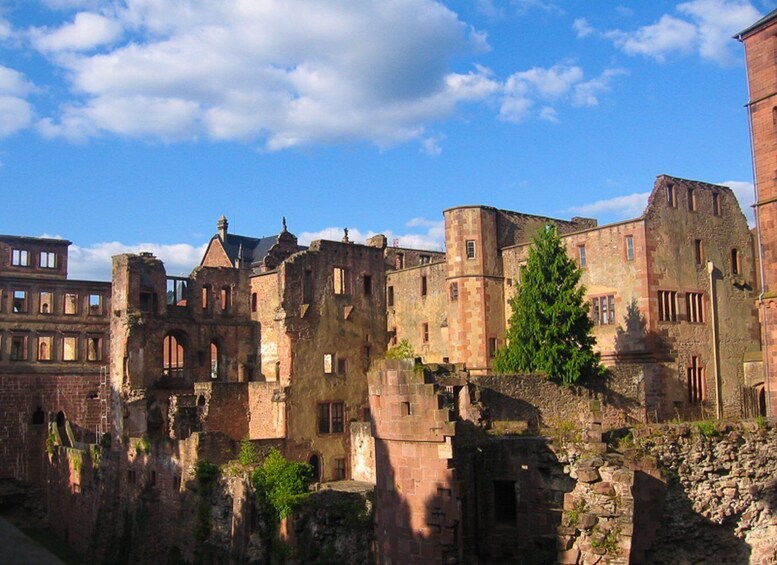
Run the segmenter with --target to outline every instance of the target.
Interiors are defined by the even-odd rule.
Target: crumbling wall
[[[351,478],[355,481],[360,481],[369,482],[374,484],[376,479],[375,472],[375,441],[371,434],[371,422],[350,422],[350,428],[351,438],[350,442],[351,448]]]

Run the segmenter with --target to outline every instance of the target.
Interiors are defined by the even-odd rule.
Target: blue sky
[[[228,216],[232,232],[259,237],[278,232],[283,215],[303,243],[319,237],[339,239],[345,226],[356,241],[379,232],[407,247],[441,247],[443,208],[465,204],[482,204],[557,217],[592,216],[606,223],[640,215],[656,176],[663,173],[733,186],[745,207],[752,203],[752,173],[746,109],[747,88],[742,45],[730,37],[777,7],[777,0],[606,1],[538,0],[108,0],[0,0],[0,234],[61,236],[72,241],[70,277],[108,279],[111,254],[149,249],[164,260],[171,274],[187,273],[199,258],[221,214]]]

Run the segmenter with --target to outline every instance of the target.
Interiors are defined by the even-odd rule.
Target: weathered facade
[[[13,236],[0,236],[0,389],[3,395],[0,410],[0,478],[10,478],[40,486],[45,478],[44,450],[49,424],[59,427],[66,442],[91,442],[108,429],[109,417],[107,371],[109,343],[109,314],[111,306],[111,283],[67,279],[69,241],[54,239]],[[70,434],[65,433],[65,426],[70,427]]]
[[[594,333],[603,361],[626,378],[639,380],[638,400],[643,408],[638,419],[669,419],[677,417],[732,416],[757,412],[758,383],[746,381],[743,360],[759,349],[758,328],[753,303],[756,279],[752,240],[747,223],[730,188],[661,175],[657,180],[644,213],[640,218],[598,227],[593,219],[575,218],[565,221],[476,206],[445,210],[446,250],[445,261],[391,272],[387,278],[389,305],[388,329],[408,340],[425,361],[463,363],[474,373],[489,373],[495,351],[502,346],[510,313],[509,300],[518,287],[532,237],[536,230],[548,224],[556,225],[569,254],[583,269],[582,280],[595,326]]]
[[[777,30],[777,9],[738,35],[738,39],[743,42],[745,49],[749,90],[749,100],[748,105],[755,180],[755,210],[761,286],[757,304],[762,328],[763,354],[763,370],[753,375],[754,385],[759,388],[765,407],[770,415],[777,415],[777,174],[777,132],[774,127],[777,122],[777,103],[774,98],[777,93],[777,55],[775,51],[775,34]]]

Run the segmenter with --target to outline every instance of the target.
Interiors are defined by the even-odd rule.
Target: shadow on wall
[[[693,506],[676,476],[671,476],[665,485],[659,480],[639,471],[635,476],[635,519],[632,552],[632,564],[663,564],[682,565],[698,563],[724,563],[733,565],[750,563],[751,547],[733,533],[740,516],[734,514],[721,525],[704,518]],[[667,497],[655,496],[663,489]]]

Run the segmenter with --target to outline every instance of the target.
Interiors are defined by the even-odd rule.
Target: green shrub
[[[695,427],[699,430],[700,434],[705,437],[714,437],[718,434],[717,425],[714,420],[704,420],[706,421],[694,422]]]
[[[415,356],[412,346],[407,339],[403,339],[395,346],[387,350],[384,357],[389,360],[399,359],[414,358]]]
[[[257,464],[259,459],[259,455],[255,447],[248,437],[246,437],[241,440],[238,459],[241,464],[245,466],[252,466]]]
[[[270,518],[276,523],[290,514],[296,507],[308,494],[308,488],[313,478],[313,469],[311,465],[304,463],[287,461],[278,450],[272,448],[261,466],[252,473],[252,482],[263,507],[270,511]]]

